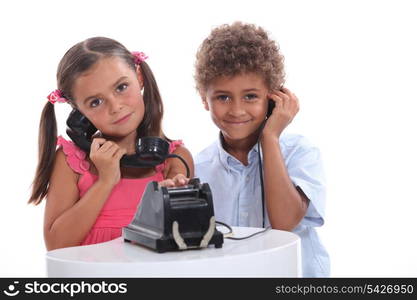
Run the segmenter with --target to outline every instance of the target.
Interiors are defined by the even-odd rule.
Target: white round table
[[[301,277],[301,246],[300,238],[294,233],[272,229],[245,240],[236,240],[224,239],[223,247],[218,249],[211,245],[209,248],[159,253],[144,247],[124,241],[122,237],[106,242],[92,245],[64,248],[46,252],[47,277]],[[263,229],[244,227],[233,227],[234,237],[246,236]]]

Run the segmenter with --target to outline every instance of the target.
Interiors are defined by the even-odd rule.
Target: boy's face
[[[268,89],[262,77],[253,73],[246,73],[228,77],[219,77],[212,81],[208,86],[204,95],[202,95],[204,106],[206,110],[210,111],[212,120],[221,131],[226,141],[238,141],[253,138],[266,116],[267,106],[267,99]]]

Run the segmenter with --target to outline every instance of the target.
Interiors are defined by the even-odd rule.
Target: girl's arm
[[[192,156],[190,152],[184,146],[179,146],[173,153],[182,157],[186,161],[188,166],[190,170],[190,178],[186,178],[186,168],[181,160],[177,158],[171,158],[167,160],[167,165],[164,171],[164,176],[165,180],[159,183],[162,186],[172,187],[173,186],[179,186],[184,185],[188,183],[189,179],[194,177],[194,165]]]
[[[55,163],[52,175],[50,181],[45,210],[44,225],[44,237],[47,250],[80,245],[94,224],[103,206],[111,192],[114,186],[120,179],[120,171],[119,164],[120,158],[126,151],[119,148],[110,142],[104,143],[104,139],[94,139],[90,156],[93,161],[99,173],[99,178],[90,188],[82,198],[79,198],[79,192],[77,184],[78,180],[78,176],[67,164],[65,155],[61,149],[57,151]],[[106,168],[102,169],[104,164]]]
[[[297,226],[306,213],[309,201],[302,191],[298,191],[289,177],[279,144],[279,137],[283,130],[292,120],[299,110],[298,99],[289,90],[284,88],[282,91],[269,95],[271,99],[275,101],[276,105],[262,132],[261,139],[263,158],[265,198],[269,218],[272,228],[290,231]]]

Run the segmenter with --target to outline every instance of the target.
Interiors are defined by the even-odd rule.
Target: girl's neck
[[[249,137],[239,140],[232,140],[226,137],[221,134],[221,139],[224,150],[237,159],[244,165],[247,166],[248,164],[248,154],[249,152],[257,142],[259,134],[260,133],[256,132]]]
[[[137,132],[135,131],[130,134],[124,137],[118,137],[108,136],[101,133],[101,137],[114,142],[118,144],[118,146],[127,150],[127,155],[136,153],[136,144]],[[142,178],[151,176],[155,174],[154,168],[133,168],[121,167],[122,178]]]
[[[128,136],[120,137],[108,136],[104,134],[100,134],[104,139],[109,140],[115,142],[118,146],[127,150],[127,154],[134,154],[136,150],[136,141],[137,133],[138,132],[134,131],[133,132],[127,135]]]

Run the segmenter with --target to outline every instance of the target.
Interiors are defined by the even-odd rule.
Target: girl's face
[[[140,71],[135,72],[121,58],[115,57],[111,57],[101,59],[87,71],[79,76],[75,81],[72,92],[78,109],[82,113],[92,122],[99,131],[106,135],[113,137],[122,138],[136,132],[137,128],[142,121],[144,114],[144,102],[141,94],[142,82],[142,77]]]
[[[262,77],[254,73],[246,73],[229,77],[221,77],[217,78],[209,84],[203,97],[203,103],[206,110],[210,111],[212,119],[216,125],[221,131],[226,141],[242,141],[253,137],[265,119],[267,108],[267,99],[268,89]]]

